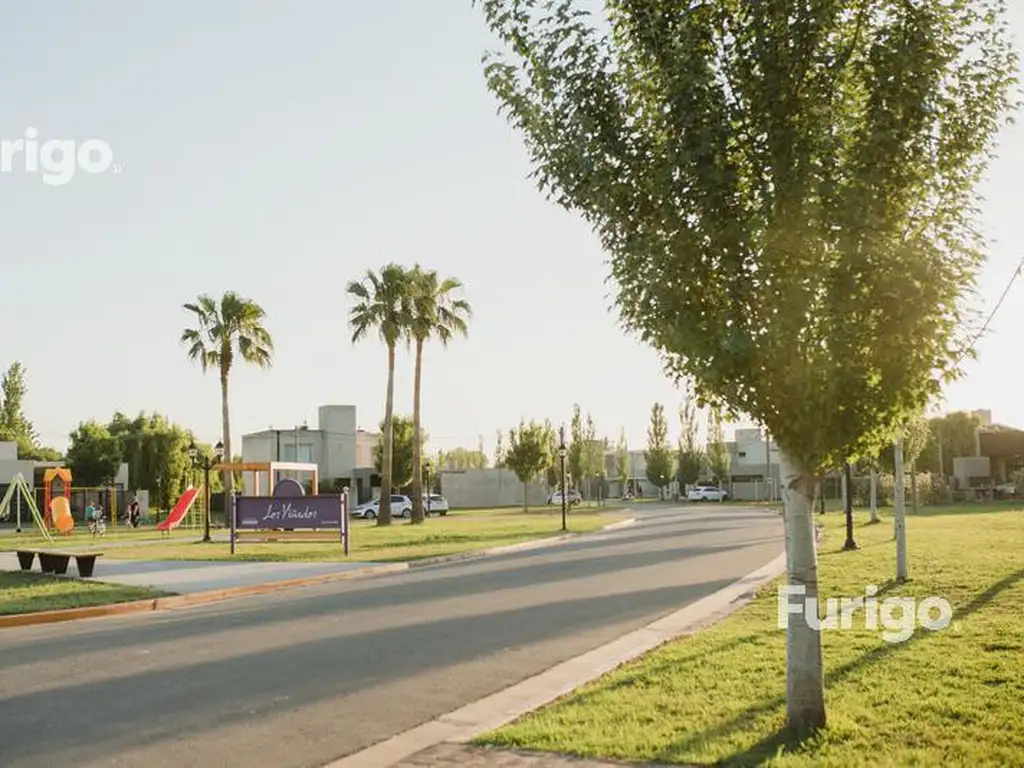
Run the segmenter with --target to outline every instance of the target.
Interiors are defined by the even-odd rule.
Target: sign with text
[[[240,497],[236,499],[236,527],[240,530],[267,529],[314,529],[339,528],[342,524],[342,499],[338,496],[307,496],[290,498],[268,497]]]

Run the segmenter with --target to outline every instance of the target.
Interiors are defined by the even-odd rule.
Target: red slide
[[[190,509],[192,505],[198,496],[199,492],[199,488],[190,488],[180,497],[177,503],[166,519],[162,521],[156,526],[158,531],[169,531],[178,526]]]

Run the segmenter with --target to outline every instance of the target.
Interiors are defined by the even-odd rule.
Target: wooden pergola
[[[318,490],[319,474],[318,464],[312,463],[267,461],[269,462],[229,462],[216,465],[211,470],[221,472],[232,472],[253,473],[254,479],[253,486],[258,497],[262,493],[261,477],[265,475],[268,480],[267,496],[272,495],[275,486],[279,479],[282,472],[304,472],[312,475],[312,493],[316,494]]]

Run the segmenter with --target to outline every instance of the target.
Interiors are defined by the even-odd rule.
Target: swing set
[[[10,517],[12,501],[15,503],[16,515],[16,533],[21,533],[23,521],[22,510],[23,504],[28,508],[34,522],[39,529],[44,539],[49,542],[54,541],[47,525],[36,504],[33,492],[22,475],[18,474],[13,479],[0,503],[0,519],[6,520]],[[70,520],[70,511],[66,517]],[[68,499],[64,498],[65,504]],[[71,525],[73,529],[73,519]]]

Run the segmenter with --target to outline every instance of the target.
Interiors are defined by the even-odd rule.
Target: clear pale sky
[[[51,187],[24,170],[0,175],[2,365],[19,358],[28,368],[27,412],[45,442],[63,448],[78,421],[156,409],[213,443],[220,426],[218,382],[187,361],[177,339],[188,318],[179,306],[202,292],[238,291],[262,303],[279,351],[273,371],[235,370],[232,381],[233,434],[315,422],[318,403],[356,404],[360,427],[374,428],[382,415],[386,354],[374,340],[353,348],[346,322],[345,282],[389,261],[422,263],[463,280],[476,311],[469,340],[427,350],[423,416],[433,449],[475,444],[481,434],[490,453],[496,429],[513,427],[521,417],[567,421],[574,401],[593,412],[599,431],[614,439],[624,426],[632,447],[641,447],[652,402],[665,402],[675,435],[679,393],[662,375],[655,354],[619,331],[610,303],[603,253],[583,223],[544,200],[531,181],[521,139],[496,112],[496,103],[484,86],[479,56],[492,42],[470,0],[390,0],[377,2],[216,0],[15,3],[5,0],[0,38],[0,69],[6,73],[0,116],[0,137],[18,139],[34,126],[41,140],[102,138],[113,150],[120,173],[78,174],[65,186]],[[996,421],[1024,427],[1019,329],[1024,325],[1024,279],[1015,286],[963,381],[948,389],[946,408],[991,408]],[[1001,156],[986,186],[985,227],[996,241],[980,283],[986,308],[996,301],[1021,255],[1024,125],[1003,134]],[[396,410],[411,413],[412,361],[403,353],[398,364]],[[1014,2],[1013,29],[1024,40],[1024,4]]]

